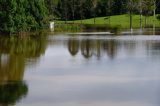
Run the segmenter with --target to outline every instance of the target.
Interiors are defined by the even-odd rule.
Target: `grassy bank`
[[[120,15],[110,16],[110,18],[108,17],[98,17],[96,18],[96,22],[95,24],[101,24],[99,25],[106,24],[112,26],[110,27],[120,26],[122,28],[129,28],[130,26],[130,24],[129,15],[125,14],[126,15]],[[152,27],[153,25],[154,20],[153,16],[150,16],[146,18],[148,20],[146,21],[145,22],[145,18],[143,15],[142,21],[143,27]],[[92,24],[90,25],[94,24],[94,19],[95,18],[90,18],[92,19],[79,20],[71,21],[67,21],[67,23],[73,23],[73,22],[77,24],[81,24],[82,21],[82,24]],[[139,28],[140,26],[140,15],[133,15],[133,28]],[[156,19],[155,22],[155,27],[160,27],[160,21]],[[57,23],[65,23],[62,21],[57,21]]]

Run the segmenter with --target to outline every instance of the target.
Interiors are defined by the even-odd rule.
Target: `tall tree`
[[[140,17],[140,27],[142,30],[142,11],[143,13],[142,5],[142,3],[143,5],[142,0],[139,0],[138,11],[139,9]]]
[[[130,29],[132,32],[132,23],[133,25],[132,18],[133,12],[135,8],[137,5],[137,0],[128,0],[127,4],[127,8],[129,12],[130,22]]]
[[[83,23],[84,13],[83,4],[85,3],[84,0],[80,0],[79,3],[79,10],[81,22],[81,25]]]
[[[111,11],[111,9],[114,2],[113,0],[108,0],[107,4],[108,8],[109,20],[109,26],[110,24],[110,20],[111,22],[110,18],[112,9]]]
[[[94,25],[96,22],[96,9],[97,3],[98,1],[96,0],[92,0],[93,7],[93,11],[94,17],[93,15],[94,19]]]
[[[75,8],[76,4],[75,6],[75,0],[71,0],[72,7],[71,5],[72,17],[73,22],[74,24],[75,14],[75,10],[76,6]]]

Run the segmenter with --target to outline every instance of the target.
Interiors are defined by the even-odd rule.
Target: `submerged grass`
[[[77,24],[70,24],[58,23],[60,24],[56,24],[55,31],[58,32],[75,32],[82,31],[82,29],[81,25]]]
[[[82,24],[87,25],[85,24],[89,24],[90,26],[95,24],[96,25],[107,25],[111,27],[115,27],[119,26],[117,27],[128,29],[130,27],[130,23],[129,16],[128,14],[123,14],[125,15],[118,15],[107,17],[97,17],[96,19],[96,23],[94,23],[94,18],[81,20],[69,21],[66,22],[71,24],[72,23],[73,23],[77,25]],[[154,17],[152,16],[144,17],[143,15],[142,20],[142,24],[143,28],[148,27],[153,27],[153,24],[155,23],[155,27],[160,27],[160,21],[156,19],[155,18],[155,22],[154,20]],[[140,28],[140,15],[133,15],[133,21],[132,19],[133,24],[133,28]],[[64,21],[57,21],[56,23],[60,24],[64,24]],[[68,25],[67,26],[68,28]]]

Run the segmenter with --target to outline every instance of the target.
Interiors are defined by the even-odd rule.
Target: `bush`
[[[160,19],[160,15],[157,15],[157,17],[156,17],[159,21]]]
[[[47,8],[45,6],[44,0],[1,0],[0,3],[0,33],[11,33],[22,32],[26,31],[35,30],[41,28],[43,25],[43,21],[47,15]]]

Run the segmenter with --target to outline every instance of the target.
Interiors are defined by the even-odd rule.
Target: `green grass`
[[[104,24],[108,24],[109,25],[112,27],[116,26],[120,26],[122,28],[129,28],[130,26],[130,24],[129,15],[125,14],[126,15],[120,15],[110,16],[110,25],[109,22],[109,18],[107,17],[97,17],[96,20],[96,24],[100,24],[100,25]],[[139,28],[140,26],[140,15],[133,15],[133,28]],[[152,27],[153,25],[153,20],[154,20],[153,16],[149,16],[151,17],[147,17],[147,26],[148,26]],[[94,18],[90,19],[88,19],[82,20],[83,24],[94,24]],[[156,19],[155,21],[155,25],[156,27],[160,27],[160,21]],[[145,19],[144,15],[142,19],[143,27],[145,27]],[[81,24],[81,20],[78,20],[74,21],[74,23],[79,24]],[[63,23],[63,21],[58,21],[58,23]],[[73,21],[68,21],[68,23],[73,23]]]
[[[69,32],[67,31],[71,32],[75,32],[80,31],[82,30],[79,24],[67,24],[59,23],[61,24],[57,24],[55,30],[57,32]]]

